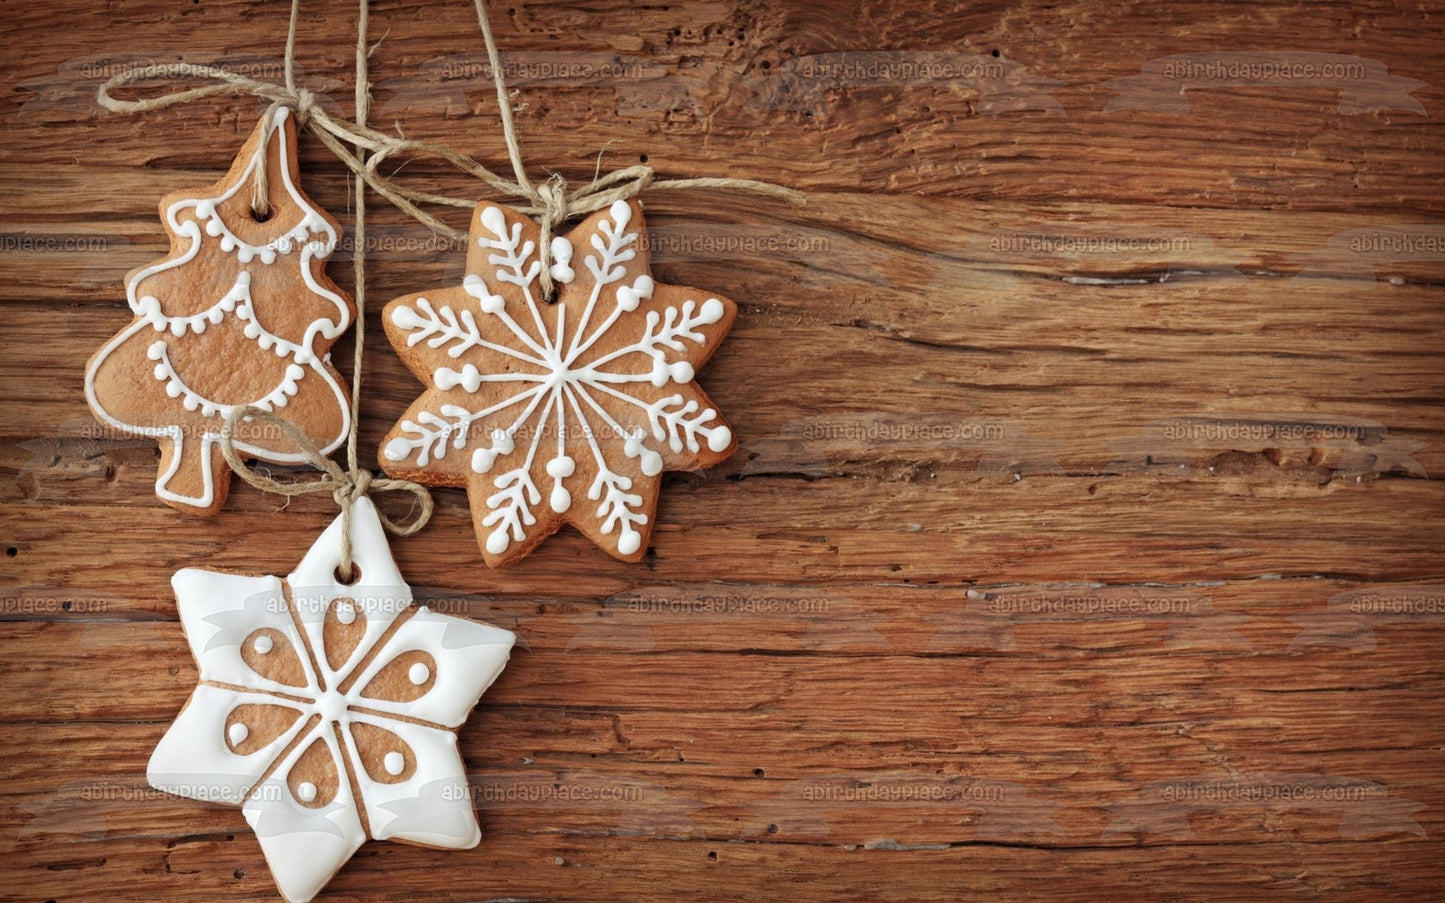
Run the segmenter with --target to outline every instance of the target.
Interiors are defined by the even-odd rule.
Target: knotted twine
[[[259,490],[289,496],[330,491],[343,513],[343,543],[340,576],[350,582],[352,567],[350,524],[352,502],[372,491],[409,491],[421,502],[421,512],[412,522],[400,526],[382,513],[382,524],[394,535],[407,536],[421,529],[430,518],[434,504],[426,488],[410,481],[374,477],[360,468],[357,453],[364,323],[365,187],[369,187],[406,214],[452,241],[467,241],[469,234],[449,226],[418,206],[424,204],[472,209],[476,199],[447,196],[406,187],[377,170],[384,161],[398,153],[437,157],[484,183],[496,194],[528,202],[517,210],[537,218],[542,232],[538,244],[542,296],[551,298],[554,286],[550,271],[551,239],[554,230],[567,220],[600,210],[651,189],[719,189],[748,191],[801,204],[802,192],[758,180],[716,177],[657,179],[651,166],[636,165],[620,168],[573,189],[555,172],[539,184],[526,173],[513,117],[512,105],[484,0],[473,0],[496,89],[503,135],[514,179],[503,178],[469,156],[442,145],[389,135],[367,126],[370,101],[367,34],[370,0],[360,0],[356,52],[355,121],[325,111],[314,93],[296,84],[294,63],[300,0],[292,0],[285,52],[283,85],[252,78],[211,66],[183,63],[144,66],[118,73],[98,88],[97,102],[111,112],[138,114],[223,94],[256,96],[293,109],[298,121],[354,174],[355,229],[354,254],[356,316],[347,471],[320,453],[303,431],[270,411],[252,406],[237,407],[227,416],[219,444],[227,463],[243,480]],[[280,482],[247,466],[234,447],[234,432],[242,418],[277,426],[324,476],[313,480]],[[111,95],[118,87],[153,80],[199,79],[214,83],[139,100],[121,100]],[[252,207],[259,217],[267,215],[264,133],[257,182],[253,183]]]

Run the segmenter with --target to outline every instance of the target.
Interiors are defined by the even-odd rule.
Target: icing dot
[[[487,552],[494,555],[499,555],[506,551],[510,543],[510,537],[505,526],[496,529],[488,536],[486,546]]]
[[[337,620],[344,625],[349,625],[355,622],[357,613],[354,607],[350,604],[344,601],[338,603],[336,609]]]
[[[546,466],[547,473],[554,478],[559,479],[571,476],[575,471],[575,461],[569,456],[563,455],[549,460]]]
[[[274,647],[273,641],[269,635],[261,635],[256,638],[253,643],[254,650],[259,654],[264,655],[269,653]]]
[[[297,797],[304,803],[309,803],[315,800],[318,792],[317,786],[310,782],[302,782],[296,789]]]
[[[481,221],[486,228],[495,234],[501,235],[505,235],[506,223],[505,218],[501,210],[494,205],[483,210],[480,215]]]
[[[560,484],[555,485],[550,496],[550,503],[552,510],[559,513],[563,513],[569,510],[571,505],[571,496],[568,490]]]
[[[496,453],[489,449],[481,448],[474,450],[471,462],[471,466],[473,471],[480,474],[484,474],[490,471],[496,457]]]
[[[383,761],[384,767],[388,774],[395,776],[401,774],[405,767],[405,761],[404,756],[399,752],[393,751],[386,754]]]
[[[412,665],[408,671],[408,679],[415,685],[422,685],[430,678],[430,669],[424,663],[418,662]]]
[[[625,531],[619,536],[618,543],[618,548],[619,552],[625,555],[630,555],[636,552],[640,548],[641,540],[640,534],[630,529]]]
[[[386,459],[395,462],[403,461],[409,455],[411,448],[410,444],[403,438],[398,437],[389,441],[385,447],[384,452]]]
[[[249,729],[244,723],[236,722],[228,727],[227,734],[230,742],[232,746],[239,746],[246,740],[249,735]]]
[[[726,427],[719,427],[708,434],[708,447],[714,452],[722,452],[732,443],[732,435],[730,429]]]
[[[322,717],[324,722],[346,722],[348,707],[346,698],[333,691],[328,691],[322,693],[314,703],[315,709]]]
[[[422,325],[423,321],[412,308],[402,306],[395,309],[392,314],[392,323],[402,329],[410,329]]]

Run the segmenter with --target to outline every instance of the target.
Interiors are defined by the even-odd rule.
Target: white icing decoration
[[[250,183],[250,177],[257,164],[257,155],[253,154],[242,174],[231,187],[218,197],[182,199],[170,204],[165,213],[167,224],[175,235],[191,239],[192,243],[183,256],[139,270],[127,283],[128,301],[136,314],[144,314],[136,295],[137,286],[152,275],[180,266],[194,258],[203,240],[201,233],[220,238],[223,252],[235,253],[242,264],[256,259],[265,266],[274,263],[278,255],[300,250],[299,268],[309,290],[333,303],[337,313],[336,321],[321,319],[311,324],[301,345],[310,347],[315,335],[338,338],[350,323],[350,309],[344,299],[317,283],[311,271],[312,259],[329,257],[337,245],[338,235],[326,218],[305,199],[292,180],[289,166],[278,166],[282,184],[290,199],[301,211],[300,220],[266,245],[251,245],[238,238],[220,218],[217,207]],[[278,144],[279,160],[289,160],[289,153],[285,122],[290,113],[286,107],[278,107],[273,114],[270,139]],[[179,215],[189,209],[196,218],[181,221]]]
[[[550,247],[553,262],[549,269],[549,273],[556,282],[564,284],[571,283],[575,277],[575,272],[570,265],[574,252],[571,242],[565,237],[557,236],[552,239]]]
[[[716,339],[704,330],[727,317],[727,307],[718,297],[656,304],[654,279],[627,266],[637,258],[641,229],[628,202],[617,201],[600,222],[577,269],[591,275],[572,290],[589,293],[582,308],[557,303],[546,315],[533,287],[541,269],[534,241],[523,241],[522,226],[493,204],[480,207],[472,235],[494,269],[488,276],[469,272],[462,287],[475,304],[473,309],[454,309],[417,296],[393,307],[390,318],[398,342],[413,347],[423,342],[462,364],[433,368],[431,382],[436,391],[455,393],[433,409],[420,409],[403,421],[382,451],[387,461],[425,467],[454,450],[471,449],[470,472],[491,479],[480,526],[487,529],[483,547],[494,557],[529,539],[543,516],[596,517],[598,533],[613,538],[622,556],[637,553],[648,518],[629,472],[655,478],[668,464],[663,454],[678,456],[723,452],[733,444],[732,432],[690,387],[695,379],[695,363]],[[565,286],[576,283],[573,241],[559,236],[552,243],[552,277]],[[512,393],[485,407],[470,407],[464,399],[494,382],[508,383]],[[602,353],[592,350],[613,330],[632,328],[637,340]],[[606,395],[637,409],[627,427],[598,403]],[[582,445],[592,456],[588,482],[570,482],[579,469],[572,457]],[[506,369],[471,353],[496,352],[510,357]],[[517,288],[523,302],[510,301],[500,293],[505,285]],[[635,472],[611,462],[620,455],[637,463]],[[583,494],[597,504],[578,511],[575,499]],[[472,428],[485,419],[489,438],[476,437]],[[543,436],[556,436],[555,449],[541,450]],[[543,472],[551,482],[543,512]],[[661,396],[654,391],[672,385],[678,390]],[[611,301],[605,317],[598,308]]]
[[[272,651],[273,647],[273,641],[269,635],[261,635],[256,638],[253,643],[253,648],[257,654],[265,655]]]
[[[369,498],[353,503],[352,548],[362,579],[352,587],[337,583],[342,524],[339,517],[319,538],[285,582],[188,568],[172,578],[185,635],[200,670],[200,684],[150,758],[147,778],[154,787],[194,799],[242,806],[282,893],[288,900],[309,900],[368,837],[358,811],[364,807],[371,837],[457,849],[476,845],[479,834],[454,731],[504,667],[515,638],[510,632],[411,606],[411,595],[387,549],[385,532]],[[379,784],[365,773],[352,724],[364,723],[390,732],[411,751],[414,772],[407,780]],[[250,669],[240,653],[245,641],[259,630],[274,631],[296,647],[305,686],[282,685]],[[418,699],[400,703],[361,695],[387,664],[416,650],[431,656],[440,666],[421,680],[433,683]],[[285,707],[295,712],[295,721],[268,744],[243,756],[232,749],[249,735],[242,724],[225,725],[230,712],[245,703]],[[338,669],[329,665],[324,646],[324,614],[344,597],[364,619],[361,644]],[[320,740],[341,777],[335,798],[314,806],[320,790],[309,782],[298,784],[294,796],[286,781],[302,754]],[[393,747],[382,761],[390,776],[399,777],[407,759]]]
[[[238,722],[231,724],[227,731],[227,735],[232,746],[239,746],[249,737],[249,728],[243,723]]]
[[[327,385],[341,413],[339,431],[319,447],[327,455],[343,444],[350,428],[350,407],[340,383],[328,372],[329,354],[319,361],[313,349],[316,338],[336,339],[351,325],[351,309],[344,298],[318,283],[312,271],[313,260],[327,258],[339,242],[336,230],[317,209],[308,203],[293,182],[288,165],[278,167],[285,192],[302,212],[298,221],[266,245],[251,245],[238,238],[222,220],[217,207],[249,184],[259,156],[253,153],[240,178],[219,197],[182,199],[170,204],[164,215],[172,234],[191,242],[181,256],[138,270],[127,282],[127,302],[139,319],[104,345],[87,368],[85,390],[90,407],[104,423],[128,433],[172,442],[176,446],[167,471],[157,474],[156,491],[161,499],[206,508],[215,500],[215,477],[212,470],[212,448],[219,440],[222,419],[233,409],[194,393],[170,365],[166,354],[152,345],[149,354],[158,363],[154,373],[171,398],[180,398],[185,408],[218,420],[198,436],[181,425],[141,426],[118,419],[100,403],[94,381],[103,364],[127,340],[146,327],[176,337],[203,332],[232,314],[246,323],[245,334],[258,345],[294,362],[279,385],[253,404],[271,410],[279,409],[298,391],[297,380],[313,374]],[[194,261],[206,237],[219,238],[222,251],[236,254],[239,262],[269,265],[299,250],[295,263],[308,290],[333,304],[336,319],[321,317],[308,324],[301,343],[292,343],[270,333],[256,320],[250,294],[250,272],[240,271],[232,288],[209,308],[195,315],[166,316],[158,299],[150,295],[138,296],[139,286],[150,277]],[[199,441],[202,491],[190,496],[168,487],[181,467],[185,442]],[[278,464],[305,463],[304,453],[277,451],[238,440],[233,444],[243,457],[260,457]],[[284,124],[291,111],[280,106],[274,111],[268,140],[276,142],[280,160],[289,160],[288,141]],[[179,219],[188,209],[196,218]]]
[[[169,360],[168,347],[162,339],[150,345],[146,356],[157,362],[153,371],[154,378],[165,383],[165,391],[171,398],[180,398],[187,411],[199,411],[203,416],[224,419],[237,407],[205,398],[191,389],[177,373]],[[302,366],[294,364],[288,364],[281,382],[272,390],[260,398],[246,403],[269,411],[281,408],[299,391],[298,383],[307,371]]]
[[[237,280],[232,289],[208,309],[192,316],[167,317],[163,314],[159,300],[152,295],[142,296],[138,302],[138,314],[158,332],[168,331],[176,337],[182,337],[189,332],[200,334],[204,332],[207,326],[221,323],[226,315],[236,310],[239,303],[249,300],[250,273],[243,271],[238,273]]]
[[[410,666],[408,673],[408,678],[412,684],[419,686],[425,684],[430,676],[430,670],[424,663],[418,662]]]
[[[355,622],[357,615],[355,608],[350,604],[346,602],[339,602],[336,607],[337,620],[344,625],[350,625]]]

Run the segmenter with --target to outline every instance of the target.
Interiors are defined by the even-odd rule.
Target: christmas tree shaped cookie
[[[214,514],[225,501],[231,475],[217,443],[226,418],[237,406],[256,405],[300,426],[324,454],[341,445],[349,429],[349,395],[329,359],[329,348],[352,322],[354,305],[324,273],[325,261],[338,244],[338,223],[308,199],[299,186],[295,117],[284,106],[269,113],[240,152],[225,178],[206,189],[168,194],[160,203],[161,219],[172,240],[168,257],[127,275],[127,301],[136,319],[92,356],[86,375],[86,397],[97,418],[122,432],[159,439],[162,453],[155,492],[164,502],[189,513]],[[241,457],[297,464],[305,460],[276,428],[243,420],[233,442]],[[252,200],[264,157],[266,209],[258,216]]]
[[[468,490],[476,533],[487,563],[494,568],[519,559],[568,522],[619,560],[637,561],[645,554],[655,516],[661,472],[712,466],[736,450],[734,435],[694,377],[722,341],[737,313],[733,302],[695,289],[659,284],[651,278],[640,203],[619,200],[551,242],[550,273],[559,289],[555,304],[540,296],[539,224],[512,209],[484,202],[474,212],[464,284],[397,298],[385,308],[386,335],[426,389],[382,442],[380,463],[391,476]]]

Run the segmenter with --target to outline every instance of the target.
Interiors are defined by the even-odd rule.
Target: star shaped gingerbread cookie
[[[564,524],[571,524],[617,559],[636,561],[644,555],[654,522],[662,472],[699,469],[721,462],[737,448],[733,433],[694,378],[736,319],[735,303],[700,290],[656,283],[651,275],[640,203],[618,201],[552,241],[550,273],[558,289],[555,304],[540,295],[539,225],[511,208],[485,202],[475,208],[464,284],[397,298],[384,310],[387,335],[408,367],[428,387],[382,441],[380,459],[387,474],[430,485],[466,487],[480,546],[487,564],[495,568],[519,560]]]

